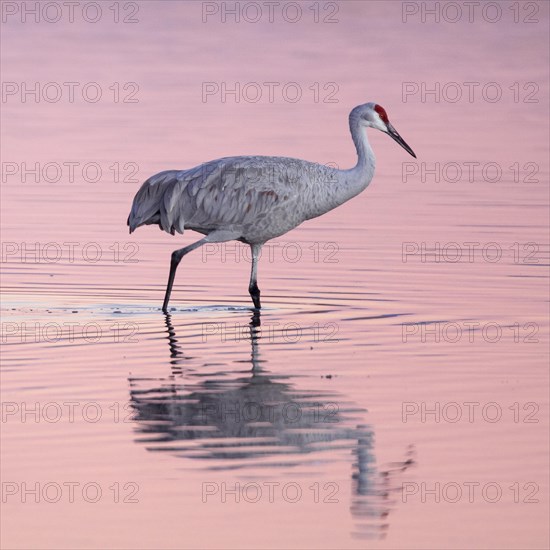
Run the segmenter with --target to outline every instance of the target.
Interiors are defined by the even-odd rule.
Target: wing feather
[[[208,230],[251,224],[263,218],[274,208],[283,208],[297,198],[311,182],[305,175],[308,170],[326,167],[294,159],[271,157],[228,157],[209,162],[188,170],[171,170],[162,172],[151,177],[144,183],[135,196],[128,220],[131,232],[141,225],[156,224],[169,233],[183,233],[185,227]]]

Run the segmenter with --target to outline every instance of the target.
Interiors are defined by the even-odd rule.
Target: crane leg
[[[252,298],[254,305],[256,309],[261,309],[260,294],[260,290],[257,284],[257,266],[262,246],[262,244],[251,244],[252,256],[252,264],[250,280],[249,287],[249,292]]]
[[[163,313],[168,313],[168,305],[172,289],[177,268],[184,255],[208,242],[208,236],[184,248],[176,250],[172,253],[171,260],[169,277],[162,309]]]

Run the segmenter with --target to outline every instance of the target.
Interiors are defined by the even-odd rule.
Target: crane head
[[[375,128],[387,134],[406,150],[411,155],[415,158],[417,157],[409,145],[402,138],[390,122],[387,114],[385,110],[381,105],[372,102],[359,106],[354,109],[359,116],[360,121],[363,126]]]

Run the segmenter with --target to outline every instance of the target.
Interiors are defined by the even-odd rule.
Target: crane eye
[[[382,120],[383,121],[387,124],[389,123],[389,120],[386,112],[383,107],[379,106],[381,105],[376,104],[374,107],[374,109],[378,114]]]

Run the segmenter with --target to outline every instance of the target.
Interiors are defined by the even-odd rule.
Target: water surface
[[[548,5],[536,2],[538,23],[515,23],[509,5],[498,22],[423,23],[416,17],[403,24],[400,2],[338,2],[337,23],[315,23],[311,9],[297,22],[224,23],[214,16],[203,23],[201,2],[140,2],[137,24],[115,24],[105,16],[100,22],[23,23],[15,16],[2,25],[3,80],[17,83],[98,82],[105,96],[101,101],[24,101],[17,93],[3,101],[2,151],[3,165],[2,204],[2,440],[2,546],[11,548],[548,548],[548,263]],[[209,159],[236,154],[284,155],[348,167],[356,162],[346,119],[354,105],[375,99],[418,155],[417,162],[379,132],[369,136],[377,155],[377,174],[365,193],[322,218],[311,221],[266,246],[258,275],[264,309],[254,315],[247,290],[250,265],[247,247],[234,243],[195,250],[180,265],[168,317],[160,312],[171,251],[198,238],[190,233],[175,238],[148,226],[129,236],[125,224],[133,195],[146,176],[163,169],[189,167]],[[495,82],[504,92],[499,101],[402,97],[404,82],[433,87],[434,83]],[[304,99],[293,103],[278,95],[253,102],[215,95],[203,100],[204,83],[299,83]],[[115,101],[110,85],[137,82],[136,103]],[[74,176],[67,170],[22,176],[22,168],[76,162]],[[495,163],[503,172],[498,179],[477,169],[470,181],[466,163]],[[98,180],[82,168],[96,162],[103,172]],[[448,163],[456,163],[465,171],[457,182]],[[440,164],[439,179],[419,171]]]

